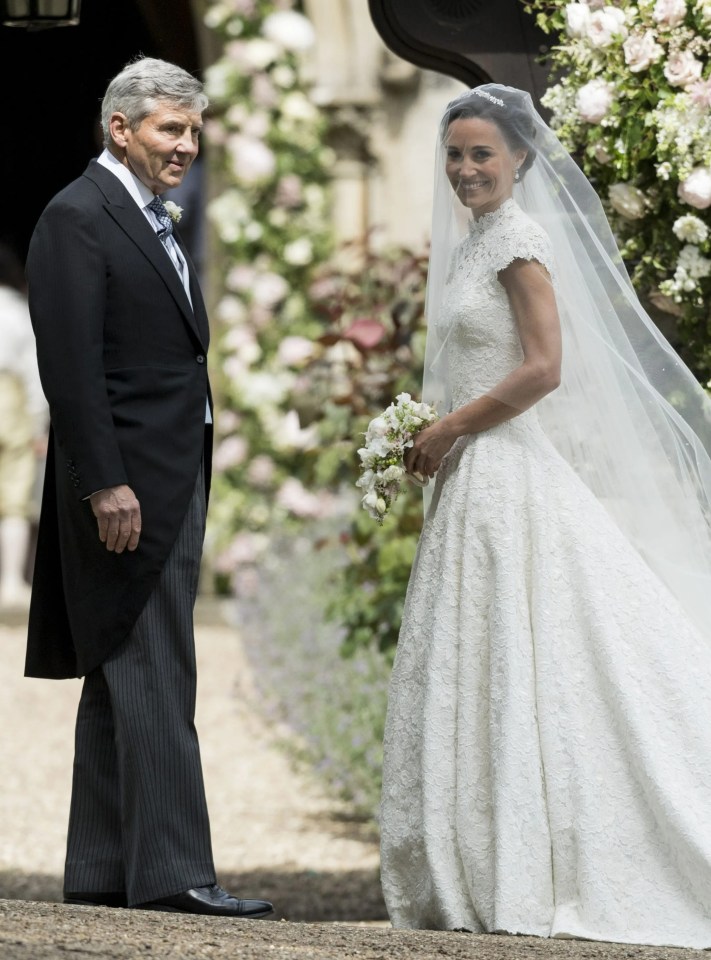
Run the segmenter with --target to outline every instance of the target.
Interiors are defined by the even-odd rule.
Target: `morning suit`
[[[51,428],[30,613],[26,674],[45,677],[85,676],[77,720],[74,775],[64,890],[125,891],[128,904],[141,903],[215,881],[199,751],[194,725],[195,661],[192,622],[204,528],[212,430],[204,421],[209,390],[206,359],[209,336],[207,317],[192,263],[176,235],[188,268],[190,298],[166,249],[134,198],[111,171],[92,161],[83,175],[50,201],[34,232],[27,261],[30,309],[36,336],[40,374],[50,407]],[[101,543],[88,497],[95,491],[126,483],[132,488],[141,506],[142,531],[137,550],[116,554]]]

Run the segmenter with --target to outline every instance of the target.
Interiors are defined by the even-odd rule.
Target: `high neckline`
[[[496,209],[477,218],[473,218],[468,221],[468,226],[469,234],[475,237],[480,237],[497,222],[510,210],[515,206],[515,201],[511,198],[506,198]]]

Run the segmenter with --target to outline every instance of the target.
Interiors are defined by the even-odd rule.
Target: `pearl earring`
[[[520,176],[519,168],[517,167],[515,171],[514,180],[514,182],[520,182],[521,177]]]

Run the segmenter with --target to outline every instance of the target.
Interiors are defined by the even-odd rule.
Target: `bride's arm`
[[[498,274],[500,281],[506,290],[517,325],[524,357],[523,362],[489,392],[447,415],[435,424],[420,432],[404,460],[407,470],[433,476],[442,460],[458,437],[483,431],[511,419],[530,407],[558,386],[560,378],[561,352],[561,333],[553,287],[547,271],[536,261],[516,260]]]

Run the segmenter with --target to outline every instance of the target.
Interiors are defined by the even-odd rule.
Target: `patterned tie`
[[[168,239],[173,233],[173,221],[165,205],[159,196],[155,196],[151,202],[147,206],[155,215],[161,225],[161,230],[158,231],[158,236],[165,245]]]

